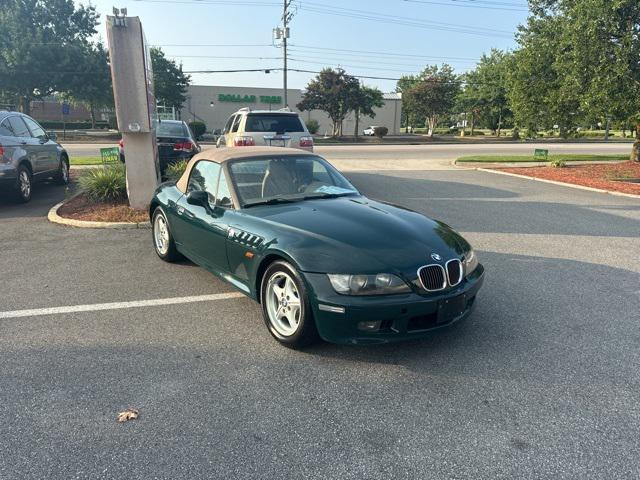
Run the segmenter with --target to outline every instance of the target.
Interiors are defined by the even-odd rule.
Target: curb
[[[141,222],[137,223],[129,222],[110,222],[88,221],[64,218],[58,215],[58,210],[68,201],[76,197],[78,195],[73,195],[72,197],[53,206],[49,211],[47,217],[50,222],[72,227],[81,228],[106,229],[150,229],[151,227],[150,222]]]
[[[532,180],[556,185],[593,192],[602,193],[618,196],[640,199],[640,195],[611,191],[597,188],[562,182],[518,174],[491,169],[478,167],[474,170],[496,174]]]

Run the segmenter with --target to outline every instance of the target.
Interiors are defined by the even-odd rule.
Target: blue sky
[[[291,68],[318,71],[324,66],[342,66],[350,74],[397,78],[404,73],[416,73],[429,64],[448,62],[460,73],[472,67],[477,59],[492,48],[511,49],[516,45],[512,33],[527,19],[526,0],[355,0],[345,1],[297,0],[291,9],[296,12],[291,24]],[[272,28],[279,25],[283,2],[275,0],[92,0],[103,20],[114,6],[128,8],[128,15],[140,16],[149,44],[161,46],[167,55],[182,63],[185,71],[266,68],[282,67],[282,51],[272,46]],[[282,72],[248,73],[193,74],[193,84],[259,87],[282,87]],[[289,72],[289,88],[303,88],[314,74]],[[389,92],[395,88],[395,81],[364,79],[365,83]],[[99,30],[101,37],[106,38],[105,26],[101,23]],[[243,45],[239,46],[190,46],[186,45]],[[381,55],[377,52],[405,55]]]

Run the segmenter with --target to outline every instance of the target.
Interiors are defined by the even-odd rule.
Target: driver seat
[[[297,188],[291,162],[283,160],[270,160],[267,171],[262,183],[262,198],[272,197],[281,194],[288,194],[297,193]]]

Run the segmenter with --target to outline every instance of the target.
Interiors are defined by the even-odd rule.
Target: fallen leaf
[[[119,413],[117,417],[117,422],[125,422],[130,420],[134,420],[138,418],[139,414],[138,410],[133,408],[128,408],[122,412]]]

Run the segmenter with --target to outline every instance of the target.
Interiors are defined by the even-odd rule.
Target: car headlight
[[[400,278],[396,275],[385,273],[381,273],[376,275],[360,275],[338,274],[327,274],[332,286],[337,293],[344,295],[379,295],[390,294],[407,293],[411,291],[410,287]]]
[[[465,277],[472,273],[477,267],[479,262],[476,254],[474,250],[470,249],[464,256],[462,261],[464,270],[464,275]]]

